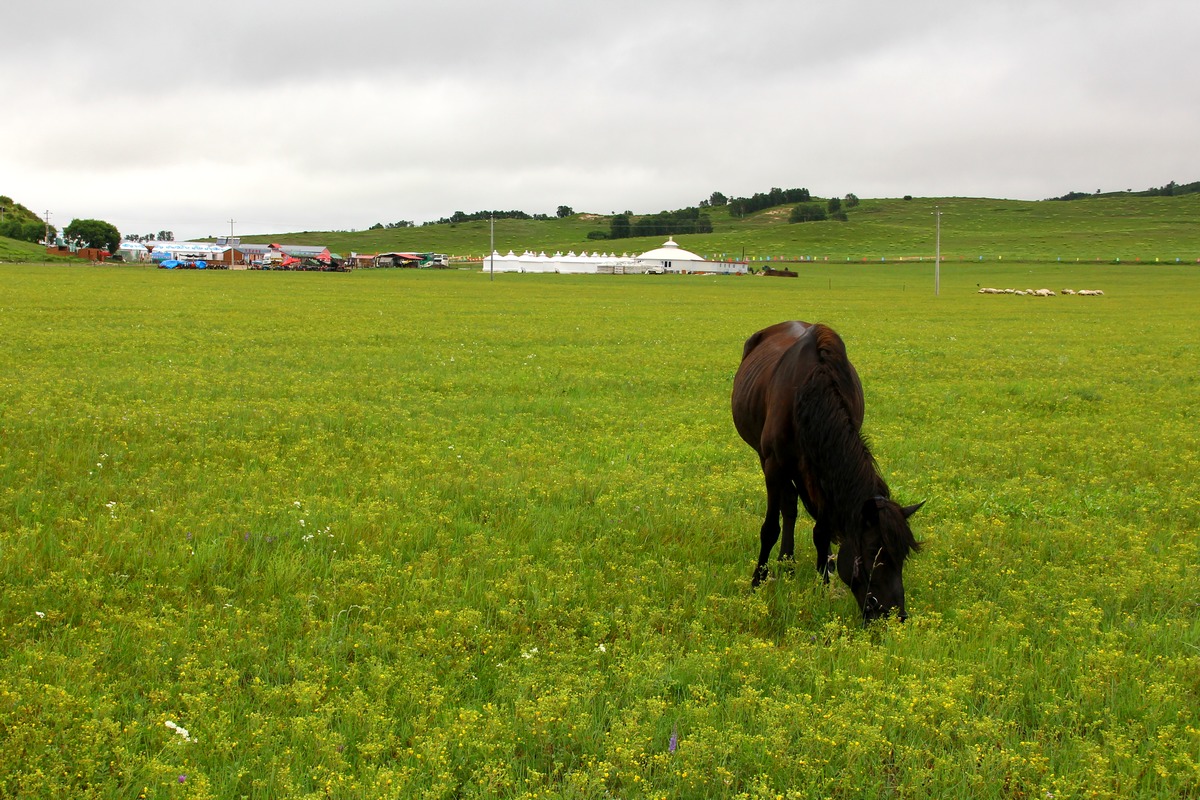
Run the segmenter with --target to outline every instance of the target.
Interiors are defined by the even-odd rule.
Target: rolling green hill
[[[15,262],[19,263],[42,262],[62,262],[76,259],[48,255],[45,248],[41,245],[0,236],[0,262]]]
[[[1030,261],[1150,261],[1200,260],[1200,193],[1176,197],[1103,196],[1066,202],[966,198],[868,199],[849,211],[849,222],[830,221],[788,224],[789,206],[768,209],[739,220],[731,218],[726,207],[708,209],[715,230],[710,234],[676,236],[681,245],[700,254],[755,258],[815,258],[819,260],[869,260],[932,257],[935,245],[934,206],[942,211],[942,253],[948,260],[1004,259]],[[339,253],[402,250],[444,252],[456,257],[479,257],[489,250],[489,226],[487,221],[356,232],[305,232],[242,237],[251,242],[282,241],[301,244],[324,244]],[[571,250],[641,252],[661,244],[665,237],[589,241],[588,232],[609,230],[609,215],[578,214],[562,220],[496,220],[495,247],[502,252]]]
[[[1200,261],[1200,195],[1149,197],[1128,193],[1087,197],[1071,201],[1025,201],[979,198],[868,199],[849,211],[849,220],[789,224],[790,205],[767,209],[739,220],[731,217],[726,206],[706,209],[714,225],[712,234],[675,236],[680,245],[703,255],[756,259],[811,259],[835,261],[874,261],[933,257],[935,243],[934,206],[942,210],[942,254],[947,260],[1092,261]],[[401,250],[441,252],[458,259],[479,258],[488,251],[490,236],[488,221],[357,231],[275,233],[243,236],[243,241],[326,245],[341,255]],[[665,236],[607,240],[588,239],[589,233],[609,231],[611,216],[581,213],[559,220],[496,220],[494,241],[498,250],[643,252],[661,244]],[[0,237],[0,261],[38,261],[46,259],[41,247]]]

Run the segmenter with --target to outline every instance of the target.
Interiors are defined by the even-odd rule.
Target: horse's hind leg
[[[770,461],[764,461],[763,467],[766,480],[767,498],[766,514],[760,532],[760,551],[752,580],[752,586],[757,587],[767,578],[768,572],[767,564],[772,550],[780,534],[780,517],[782,488],[778,476],[778,469],[774,467]]]
[[[795,545],[794,540],[795,525],[798,514],[798,494],[794,485],[791,481],[785,481],[781,494],[780,503],[782,515],[782,538],[780,548],[779,561],[786,562],[786,568],[790,570],[793,562]]]

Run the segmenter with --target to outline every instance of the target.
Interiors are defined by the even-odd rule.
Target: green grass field
[[[801,264],[798,280],[681,276],[539,276],[388,270],[345,274],[163,271],[124,267],[0,265],[0,797],[191,798],[787,797],[1180,798],[1200,796],[1200,386],[1200,267],[945,263],[936,298],[929,264]],[[828,322],[841,332],[866,388],[868,432],[881,468],[901,502],[929,501],[911,522],[925,549],[906,569],[909,621],[861,628],[854,598],[839,584],[821,587],[803,534],[796,573],[748,590],[764,499],[757,459],[732,430],[727,398],[745,337],[789,317]],[[1104,289],[1105,297],[979,296],[975,287]]]

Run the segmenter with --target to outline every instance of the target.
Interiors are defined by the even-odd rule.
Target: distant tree
[[[41,222],[11,217],[7,217],[0,225],[0,236],[27,242],[35,243],[41,240],[45,232],[45,225]],[[56,232],[51,225],[51,237],[55,236]]]
[[[853,193],[847,193],[844,198],[844,204],[846,208],[853,208],[858,206],[860,202],[858,196]]]
[[[835,197],[828,199],[827,206],[827,210],[830,215],[841,212],[842,206],[842,199]]]
[[[164,230],[157,232],[156,237],[158,241],[174,242],[174,237],[173,232]]]
[[[810,202],[811,198],[809,191],[805,188],[783,190],[779,188],[773,188],[767,193],[757,193],[749,198],[734,198],[727,200],[731,215],[735,218],[741,218],[749,214],[769,208],[787,204]]]
[[[527,213],[517,210],[508,211],[490,210],[469,213],[455,211],[452,217],[423,222],[422,226],[446,224],[453,225],[464,222],[473,221],[482,221],[506,219],[519,219],[528,220],[534,218]]]
[[[828,216],[826,210],[817,203],[804,203],[793,208],[789,218],[789,222],[796,223],[827,220]]]
[[[610,224],[610,228],[609,239],[615,239],[628,238],[631,232],[630,215],[626,213],[614,215]]]
[[[47,231],[47,226],[43,223],[35,221],[27,221],[21,225],[21,235],[13,238],[18,238],[31,243],[36,243],[42,240],[43,236],[48,234],[52,243],[57,236],[57,231],[54,226],[49,226]]]
[[[913,196],[909,194],[910,195],[904,195],[903,200],[907,201],[911,201],[913,198]]]
[[[712,233],[712,225],[710,217],[702,213],[697,206],[673,211],[662,211],[657,214],[640,216],[630,222],[630,235],[635,237],[703,233]]]
[[[377,222],[368,228],[368,230],[381,230],[385,228],[384,223]]]
[[[558,218],[565,218],[570,216],[574,214],[573,210],[570,206],[564,205],[560,205],[557,209],[556,214]]]
[[[57,229],[53,226],[47,226],[46,221],[42,219],[25,207],[6,196],[0,196],[0,236],[35,243],[41,241],[49,228],[49,233],[52,242],[57,235]]]
[[[118,250],[120,242],[120,234],[116,227],[105,221],[89,219],[85,220],[75,219],[64,230],[64,235],[69,239],[78,239],[87,247],[100,248],[114,253]]]
[[[714,207],[723,206],[727,205],[729,199],[722,193],[718,191],[717,192],[713,192],[709,199],[710,205]]]

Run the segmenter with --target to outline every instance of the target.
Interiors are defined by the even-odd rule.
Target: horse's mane
[[[891,502],[888,486],[879,474],[869,443],[856,427],[851,411],[852,399],[859,390],[842,339],[831,328],[817,323],[809,332],[814,339],[817,363],[795,398],[795,419],[801,455],[818,477],[820,491],[835,524],[835,535],[859,535],[864,527],[863,512],[875,497],[890,501],[876,504],[883,544],[893,563],[901,565],[909,553],[919,547],[896,504]]]

